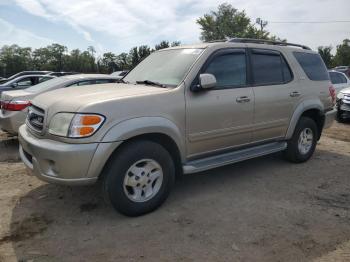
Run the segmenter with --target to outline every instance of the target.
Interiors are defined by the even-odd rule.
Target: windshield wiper
[[[164,88],[166,88],[166,86],[165,85],[158,82],[156,82],[149,80],[143,80],[141,81],[136,81],[137,84],[144,84],[148,85],[157,86]]]
[[[122,79],[119,79],[115,82],[118,83],[130,83]]]

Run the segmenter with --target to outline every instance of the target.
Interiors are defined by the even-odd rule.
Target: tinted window
[[[92,80],[87,80],[85,81],[81,81],[70,85],[67,87],[76,86],[81,86],[94,84],[94,81]]]
[[[293,78],[291,71],[286,61],[282,56],[281,59],[283,72],[284,82],[290,82]]]
[[[308,53],[300,52],[294,52],[294,55],[298,62],[300,64],[308,78],[311,80],[318,81],[329,80],[329,75],[326,67],[321,57],[317,54]]]
[[[35,79],[31,77],[27,78],[24,78],[18,81],[17,84],[19,86],[30,86],[35,84]]]
[[[347,80],[344,75],[340,74],[339,73],[340,80],[341,78],[341,83],[347,83]]]
[[[246,85],[246,57],[244,53],[228,53],[230,54],[225,54],[217,56],[210,62],[205,72],[212,74],[216,77],[218,87],[227,87],[242,86]]]
[[[254,83],[257,85],[281,84],[288,82],[292,80],[292,74],[287,63],[283,57],[277,52],[261,51],[253,51],[251,56],[252,58],[252,67],[254,79]]]
[[[94,82],[97,84],[102,84],[116,82],[114,80],[108,79],[98,79]]]
[[[332,84],[340,84],[341,82],[341,78],[339,76],[340,74],[333,72],[328,73],[330,74],[330,77]]]

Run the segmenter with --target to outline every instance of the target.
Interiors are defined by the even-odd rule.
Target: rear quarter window
[[[326,67],[320,55],[311,53],[299,52],[293,52],[294,55],[296,59],[309,79],[315,81],[320,81],[329,80],[329,75]]]

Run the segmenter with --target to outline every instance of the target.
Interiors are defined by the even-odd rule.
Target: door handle
[[[245,103],[250,101],[250,98],[247,96],[243,96],[236,98],[236,102],[241,103]]]
[[[299,97],[301,95],[300,92],[296,91],[294,91],[290,93],[290,96],[293,97]]]

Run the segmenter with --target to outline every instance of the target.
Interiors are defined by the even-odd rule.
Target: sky
[[[200,42],[200,27],[196,23],[196,19],[204,14],[216,9],[219,4],[225,2],[229,3],[239,10],[245,10],[248,16],[254,21],[259,17],[269,22],[267,30],[281,38],[286,39],[290,42],[303,44],[315,49],[319,46],[338,45],[346,38],[350,38],[350,23],[310,23],[306,24],[296,23],[273,23],[277,22],[285,22],[350,20],[350,0],[226,0],[221,1],[214,0],[98,0],[0,0],[0,45],[18,44],[20,46],[38,48],[54,43],[64,44],[71,50],[75,48],[86,50],[88,46],[94,46],[98,54],[106,52],[112,52],[116,53],[127,52],[134,46],[145,45],[153,46],[162,40],[179,41],[183,44],[190,44]]]

